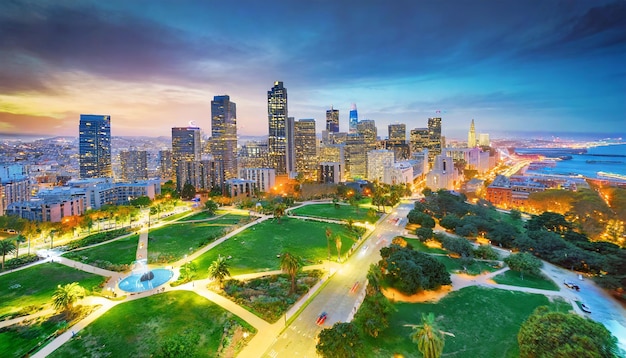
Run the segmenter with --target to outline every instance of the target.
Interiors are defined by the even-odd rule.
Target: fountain
[[[172,278],[173,274],[171,270],[159,268],[159,269],[148,269],[146,258],[132,262],[132,274],[124,278],[119,284],[119,288],[124,291],[132,293],[144,292],[158,287],[166,283]]]

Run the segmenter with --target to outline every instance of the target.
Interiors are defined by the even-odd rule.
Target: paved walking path
[[[136,260],[148,259],[148,235],[149,233],[147,229],[144,229],[140,231],[140,235],[136,252]]]

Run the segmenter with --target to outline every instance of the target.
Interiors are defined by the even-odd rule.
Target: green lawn
[[[447,254],[448,252],[447,250],[440,248],[433,248],[429,247],[420,241],[421,240],[411,238],[403,237],[407,242],[408,243],[413,246],[414,250],[425,253],[432,254]]]
[[[241,336],[242,326],[245,331],[250,332],[254,329],[244,321],[195,293],[183,291],[174,291],[120,304],[110,310],[80,332],[79,337],[71,340],[54,352],[50,357],[149,357],[156,356],[161,344],[181,336],[189,338],[196,349],[195,356],[202,357],[218,357],[221,342],[232,342],[224,333],[230,337],[236,329]]]
[[[348,230],[345,225],[316,222],[283,217],[280,223],[274,220],[268,220],[260,223],[232,237],[196,259],[198,278],[206,278],[208,266],[220,255],[232,258],[228,261],[231,267],[231,274],[235,275],[254,272],[275,270],[279,269],[280,261],[277,255],[287,251],[303,258],[305,265],[315,264],[328,258],[328,248],[325,233],[326,227],[330,228],[333,234],[330,246],[332,260],[336,260],[337,254],[334,238],[338,233],[342,240],[342,252],[344,256],[357,238],[355,233]]]
[[[40,342],[42,342],[60,328],[66,325],[58,320],[50,319],[50,315],[30,321],[24,323],[26,324],[15,325],[0,329],[0,356],[5,357],[23,357]]]
[[[368,357],[392,357],[395,352],[405,357],[421,357],[416,345],[409,338],[413,328],[404,326],[408,324],[419,324],[423,313],[433,312],[441,330],[452,333],[455,337],[445,336],[444,357],[464,358],[487,357],[494,358],[519,357],[519,349],[517,341],[517,334],[521,324],[538,306],[547,305],[566,311],[568,306],[561,303],[553,304],[544,296],[503,290],[483,288],[472,286],[451,293],[436,303],[395,303],[397,311],[392,314],[389,327],[375,339],[368,336],[365,343],[365,351]]]
[[[173,262],[183,258],[185,254],[190,254],[221,236],[228,230],[239,223],[248,219],[248,216],[229,214],[222,217],[207,221],[191,223],[176,223],[153,230],[149,234],[148,251],[149,261],[152,263],[164,263]]]
[[[128,237],[121,239],[102,245],[78,251],[69,252],[63,255],[64,257],[106,269],[115,270],[110,264],[119,266],[117,271],[123,271],[123,265],[129,265],[136,260],[136,254],[139,236],[135,234]]]
[[[378,220],[379,216],[372,217],[368,216],[368,208],[360,208],[357,213],[354,207],[347,205],[340,205],[337,207],[331,203],[324,203],[322,204],[311,204],[290,211],[293,215],[326,218],[338,220],[345,220],[352,219],[355,221],[375,223]]]
[[[192,215],[180,220],[180,222],[190,221],[197,220],[203,220],[213,218],[220,215],[227,214],[227,211],[222,210],[218,210],[216,213],[211,215],[208,211],[202,211],[198,213]]]
[[[79,282],[82,287],[89,291],[99,291],[98,286],[106,279],[101,276],[88,273],[56,263],[44,263],[12,273],[7,274],[0,276],[0,317],[16,315],[21,310],[26,307],[31,306],[41,307],[49,304],[53,293],[57,286],[74,282]]]
[[[448,256],[432,255],[432,257],[443,263],[446,267],[447,271],[451,273],[458,273],[462,272],[471,275],[478,275],[485,272],[493,272],[499,269],[487,262],[481,261],[474,261],[470,266],[466,266],[467,272],[464,271],[464,268],[459,258],[452,258]]]
[[[559,287],[551,280],[543,276],[539,277],[531,275],[524,275],[523,281],[519,272],[508,270],[494,277],[493,279],[496,283],[501,284],[524,287],[556,291],[559,291]]]
[[[160,221],[165,222],[173,221],[185,216],[189,214],[189,211],[185,211],[177,214],[173,214],[166,217],[161,218]]]

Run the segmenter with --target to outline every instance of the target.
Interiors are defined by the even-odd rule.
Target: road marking
[[[278,356],[278,352],[276,352],[276,351],[272,349],[268,355],[273,358],[276,358]]]

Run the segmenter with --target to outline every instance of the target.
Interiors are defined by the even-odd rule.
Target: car
[[[325,321],[327,318],[327,314],[326,312],[322,312],[318,317],[316,321],[317,326],[318,325],[322,325]]]
[[[358,289],[359,285],[359,281],[356,281],[353,285],[350,290],[351,293],[353,293]]]
[[[574,284],[573,282],[568,281],[564,281],[564,285],[569,288],[573,288]]]
[[[585,303],[581,303],[581,309],[582,311],[587,313],[591,313],[591,308],[587,305]]]

